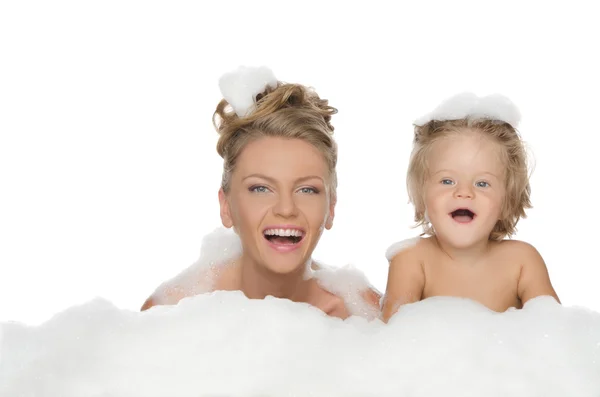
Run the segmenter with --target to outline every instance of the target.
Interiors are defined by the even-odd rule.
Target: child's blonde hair
[[[462,119],[441,121],[433,120],[421,125],[415,125],[413,144],[407,175],[407,188],[410,200],[416,209],[414,218],[417,226],[422,226],[425,234],[434,235],[434,230],[425,216],[424,185],[428,177],[428,155],[434,142],[449,135],[463,133],[467,130],[479,132],[484,136],[490,138],[502,148],[503,158],[506,165],[505,182],[506,193],[503,202],[501,218],[496,224],[488,237],[493,240],[501,240],[514,234],[519,219],[526,217],[525,209],[531,208],[529,176],[525,146],[517,130],[508,123],[501,121],[489,119],[473,119],[468,117]]]

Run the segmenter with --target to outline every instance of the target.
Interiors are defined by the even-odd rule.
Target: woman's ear
[[[220,188],[218,194],[219,201],[220,207],[220,215],[223,226],[230,229],[233,225],[233,221],[231,215],[230,207],[228,198],[222,188]]]
[[[325,223],[325,227],[328,231],[332,228],[335,215],[335,210],[336,200],[332,199],[329,206],[329,213]]]

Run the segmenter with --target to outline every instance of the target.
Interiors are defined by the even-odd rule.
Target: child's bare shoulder
[[[527,282],[536,279],[543,279],[547,278],[548,272],[546,264],[542,256],[536,248],[532,244],[518,240],[504,240],[499,242],[499,246],[502,251],[501,254],[502,261],[509,261],[515,265],[518,269],[520,274],[519,279],[523,282]]]
[[[541,295],[548,295],[554,297],[558,303],[561,303],[551,283],[547,266],[542,256],[533,245],[523,241],[515,240],[506,240],[502,242],[506,251],[502,256],[510,258],[519,266],[518,293],[520,300],[524,305],[528,300]]]
[[[501,251],[499,252],[503,255],[509,256],[518,260],[522,266],[532,261],[533,259],[534,263],[537,259],[541,257],[537,249],[531,244],[524,241],[518,240],[511,240],[503,240],[497,243],[497,249]]]
[[[382,309],[382,317],[386,322],[396,311],[402,305],[418,301],[422,299],[426,279],[423,264],[423,260],[426,249],[431,246],[430,239],[419,237],[401,241],[390,246],[386,252],[386,256],[389,262],[389,270],[386,291]]]
[[[408,260],[412,262],[418,261],[423,257],[424,253],[432,248],[431,238],[415,237],[414,238],[406,239],[392,244],[386,251],[386,258],[391,263]]]

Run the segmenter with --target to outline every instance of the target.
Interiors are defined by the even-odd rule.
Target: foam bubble
[[[406,239],[395,243],[390,246],[386,251],[385,256],[388,261],[391,261],[395,255],[404,250],[410,247],[414,246],[420,241],[421,237],[413,237],[415,238]]]
[[[500,94],[496,94],[480,97],[472,93],[467,92],[459,94],[447,99],[441,103],[431,112],[416,120],[413,124],[421,126],[433,120],[454,120],[467,118],[478,119],[489,119],[503,121],[511,125],[513,128],[517,128],[521,118],[520,112],[510,99]]]
[[[224,98],[232,107],[239,117],[247,116],[254,108],[256,96],[264,91],[267,87],[276,88],[278,82],[272,71],[266,67],[249,67],[241,66],[234,71],[224,74],[219,81],[219,87]]]
[[[233,260],[241,255],[242,251],[241,241],[237,235],[230,229],[222,228],[217,228],[212,232],[204,237],[201,246],[200,254],[198,260],[175,276],[159,285],[152,296],[155,303],[160,304],[166,304],[171,302],[169,296],[173,291],[177,291],[179,295],[195,295],[212,291],[214,284],[214,280],[213,276],[219,274],[218,269],[223,267]]]
[[[528,302],[523,309],[496,313],[473,301],[456,298],[433,298],[403,306],[388,324],[353,316],[345,321],[330,317],[314,307],[281,299],[248,300],[239,292],[216,292],[182,300],[177,306],[157,306],[143,313],[121,310],[101,299],[69,309],[40,326],[32,327],[16,324],[2,324],[3,340],[1,350],[4,359],[0,363],[0,396],[34,395],[40,397],[122,396],[126,397],[299,395],[324,396],[492,396],[600,396],[600,314],[581,308],[559,306],[551,297],[540,297]]]
[[[242,247],[240,237],[228,228],[217,228],[211,233],[205,236],[202,243],[199,259],[179,274],[161,284],[154,292],[152,298],[156,304],[171,304],[171,293],[180,296],[192,296],[212,291],[214,286],[214,277],[219,275],[222,269],[242,254]],[[350,314],[363,316],[369,320],[378,316],[378,310],[366,301],[362,295],[367,289],[374,289],[367,280],[363,272],[352,266],[337,268],[318,263],[318,270],[312,270],[309,262],[306,269],[305,278],[314,278],[322,288],[342,298]]]
[[[321,287],[330,292],[342,298],[350,314],[363,317],[370,320],[379,317],[379,309],[368,302],[363,295],[367,291],[374,288],[368,281],[361,271],[350,265],[340,268],[336,268],[320,265],[319,269],[313,272],[313,276]]]

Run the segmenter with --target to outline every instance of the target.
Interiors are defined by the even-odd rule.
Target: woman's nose
[[[273,210],[275,214],[284,217],[292,217],[297,215],[298,210],[294,198],[293,194],[280,194]]]

